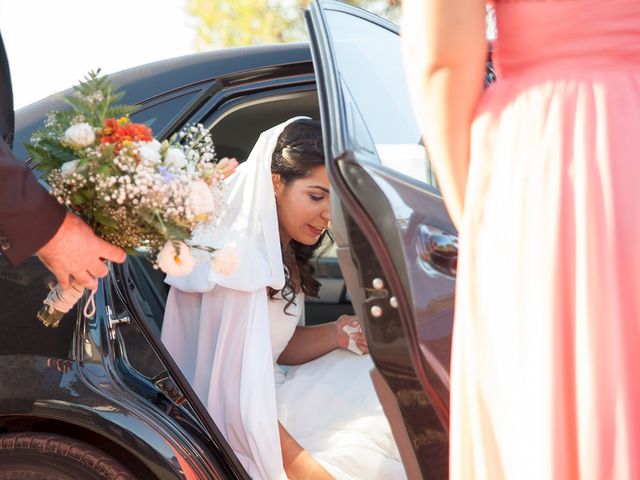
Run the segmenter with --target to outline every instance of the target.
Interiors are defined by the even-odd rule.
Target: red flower
[[[116,144],[116,150],[119,150],[123,142],[127,141],[136,142],[147,142],[152,140],[152,130],[144,124],[130,123],[126,117],[119,119],[110,118],[105,120],[101,134],[100,143],[105,144]]]

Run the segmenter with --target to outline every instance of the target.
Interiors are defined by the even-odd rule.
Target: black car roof
[[[123,103],[136,104],[175,89],[237,72],[287,64],[312,62],[309,43],[284,43],[222,49],[191,54],[138,66],[109,75],[114,84],[125,91]],[[25,159],[26,155],[22,144],[29,141],[31,133],[42,126],[47,113],[52,110],[65,108],[64,94],[71,94],[71,88],[62,92],[57,93],[22,108],[16,111],[16,129],[14,151],[19,159]]]
[[[231,48],[197,53],[140,66],[110,75],[116,85],[126,85],[126,95],[123,101],[127,103],[136,103],[177,87],[192,84],[231,73],[285,64],[311,61],[310,46],[305,43],[290,43]]]

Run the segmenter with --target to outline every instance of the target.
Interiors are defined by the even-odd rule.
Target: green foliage
[[[38,169],[47,174],[54,169],[59,168],[65,162],[73,160],[75,156],[73,149],[66,147],[59,142],[47,138],[41,139],[38,143],[33,145],[29,144],[24,144],[25,149],[30,156],[38,165]]]
[[[117,227],[117,222],[112,218],[100,210],[96,210],[94,215],[97,223],[102,225],[106,227],[113,227],[113,228]]]
[[[67,128],[75,123],[84,122],[94,126],[102,126],[106,118],[119,118],[127,116],[134,112],[137,107],[128,105],[118,105],[117,103],[123,96],[125,92],[117,92],[108,77],[99,75],[100,69],[88,73],[80,84],[74,87],[75,94],[65,96],[65,100],[71,108],[67,110],[49,112],[45,127],[35,132],[31,139],[32,144],[25,144],[24,147],[41,171],[46,174],[61,167],[64,163],[78,158],[78,149],[66,143],[62,139]]]
[[[102,125],[107,118],[118,118],[132,114],[136,110],[135,106],[116,104],[124,96],[124,92],[116,92],[112,83],[107,76],[99,76],[100,70],[89,72],[81,83],[73,88],[77,94],[74,96],[65,96],[65,100],[75,109],[75,115],[79,113],[85,116],[86,122],[92,125]]]
[[[198,47],[202,49],[221,47],[241,46],[266,43],[275,43],[307,40],[307,34],[302,12],[309,5],[309,0],[186,0],[187,12],[196,19],[196,24]],[[368,10],[394,21],[398,21],[400,10],[400,0],[351,0],[346,2]]]

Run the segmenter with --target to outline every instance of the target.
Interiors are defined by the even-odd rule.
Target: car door
[[[408,97],[401,57],[400,39],[397,26],[357,8],[336,2],[322,2],[315,0],[306,13],[317,80],[328,170],[332,188],[332,219],[338,259],[356,312],[364,326],[375,366],[372,377],[410,478],[446,478],[448,470],[448,422],[449,366],[457,250],[456,232],[448,216],[429,165]]]

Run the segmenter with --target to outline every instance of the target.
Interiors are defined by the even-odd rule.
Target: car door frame
[[[334,194],[331,203],[337,207],[331,212],[337,218],[336,227],[345,230],[344,234],[354,246],[340,261],[347,266],[346,270],[358,270],[359,278],[348,283],[356,312],[364,323],[373,359],[377,369],[399,401],[398,394],[402,384],[397,382],[398,377],[409,374],[405,366],[395,363],[398,357],[379,355],[386,350],[375,334],[381,332],[380,324],[400,324],[403,332],[398,338],[403,338],[413,375],[420,383],[442,428],[437,434],[448,435],[448,398],[443,402],[442,383],[447,383],[448,375],[437,362],[429,364],[418,339],[409,290],[411,280],[404,265],[400,240],[386,219],[372,214],[370,208],[389,201],[371,174],[379,177],[398,178],[396,172],[381,165],[376,152],[362,148],[363,142],[353,137],[364,132],[353,131],[347,113],[349,109],[341,81],[340,74],[326,12],[331,11],[352,15],[399,35],[399,29],[394,24],[355,7],[338,2],[314,0],[305,15],[310,35],[317,80],[324,137],[328,173]],[[434,221],[443,231],[456,232],[446,213]],[[423,478],[435,478],[427,473],[428,467],[423,458],[418,458]],[[431,201],[442,203],[438,190],[430,189]],[[425,188],[407,177],[400,180],[419,189]],[[416,418],[408,419],[406,409],[400,412],[406,425]],[[442,477],[447,474],[444,466],[435,476]],[[342,270],[346,280],[350,276]],[[442,458],[442,451],[435,455]]]

